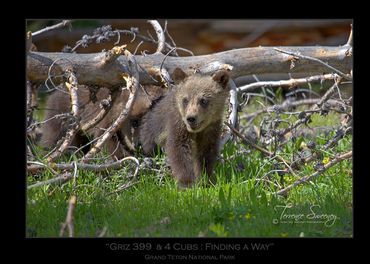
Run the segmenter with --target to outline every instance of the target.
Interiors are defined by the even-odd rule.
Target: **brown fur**
[[[157,145],[163,146],[168,158],[174,176],[177,180],[180,186],[187,187],[199,178],[204,168],[208,176],[211,176],[214,164],[218,155],[223,113],[228,92],[228,86],[229,74],[225,71],[220,71],[212,77],[195,75],[188,77],[178,85],[167,95],[150,111],[143,118],[140,130],[140,139],[144,154],[149,155],[153,153]]]
[[[118,133],[117,133],[105,143],[109,153],[114,155],[118,159],[128,155],[134,148],[138,141],[138,128],[141,117],[147,112],[153,101],[160,97],[164,92],[162,88],[155,86],[146,87],[148,95],[140,88],[129,117],[123,123]],[[80,133],[75,136],[72,145],[78,147],[88,142],[87,136],[94,138],[98,137],[104,133],[104,129],[108,128],[118,116],[128,100],[129,93],[127,90],[123,92],[116,91],[112,93],[113,103],[112,107],[103,119],[94,127],[87,131],[87,135]],[[95,96],[87,86],[81,85],[78,90],[78,97],[80,110],[81,124],[92,119],[101,111],[100,104],[102,100],[108,98],[110,91],[106,88],[102,88],[98,89]],[[59,118],[55,118],[45,123],[41,128],[41,134],[40,145],[46,148],[51,148],[55,146],[58,141],[64,136],[68,126],[68,121],[64,121]],[[57,90],[47,98],[46,105],[45,120],[50,118],[57,114],[66,113],[71,112],[70,103],[70,97],[68,93]],[[59,89],[66,91],[65,86],[59,86]]]

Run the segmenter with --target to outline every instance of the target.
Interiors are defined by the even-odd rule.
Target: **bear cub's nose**
[[[189,124],[194,124],[196,122],[196,118],[192,116],[191,117],[187,117],[187,120]]]

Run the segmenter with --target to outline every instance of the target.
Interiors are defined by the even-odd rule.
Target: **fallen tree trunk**
[[[187,74],[191,74],[197,70],[203,72],[212,72],[218,69],[221,65],[228,64],[232,66],[231,77],[232,78],[253,74],[272,73],[283,73],[281,72],[320,74],[332,72],[329,68],[322,64],[314,61],[295,57],[275,50],[275,47],[258,47],[254,48],[237,49],[208,55],[180,57],[166,56],[160,53],[142,56],[141,54],[134,57],[139,65],[139,78],[141,84],[156,84],[155,80],[147,73],[157,72],[161,65],[171,74],[175,68],[179,67]],[[55,75],[62,74],[66,68],[72,64],[78,79],[79,84],[104,86],[109,87],[120,85],[123,83],[122,74],[124,72],[129,73],[127,60],[124,56],[120,56],[111,63],[104,63],[106,52],[86,54],[33,52],[29,51],[27,55],[27,78],[34,83],[44,82],[48,77],[49,72]],[[346,45],[337,47],[330,47],[326,46],[278,47],[282,50],[318,59],[347,74],[352,68],[352,54],[350,45]],[[54,79],[52,80],[57,83],[59,81]],[[53,63],[53,68],[49,68]]]

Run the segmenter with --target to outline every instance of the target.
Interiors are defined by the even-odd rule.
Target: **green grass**
[[[78,197],[74,213],[75,237],[95,237],[104,230],[107,237],[251,237],[352,237],[352,160],[346,160],[334,166],[312,181],[307,184],[297,186],[285,197],[273,195],[278,189],[275,185],[279,184],[287,186],[302,176],[310,175],[315,171],[313,163],[308,164],[296,172],[298,176],[285,174],[282,179],[276,172],[268,173],[277,166],[258,152],[242,145],[229,142],[223,149],[222,158],[215,167],[217,182],[214,187],[200,183],[189,189],[179,190],[170,174],[170,170],[164,167],[164,154],[159,155],[156,159],[157,165],[165,175],[161,180],[156,171],[141,169],[138,176],[138,183],[118,193],[110,194],[127,181],[126,176],[132,174],[133,168],[127,162],[121,170],[96,174],[86,171],[79,171],[75,184],[71,181],[62,186],[45,186],[29,190],[27,194],[26,221],[27,225],[26,237],[58,237],[62,223],[65,219],[70,196],[74,193]],[[334,152],[342,153],[352,148],[352,137],[348,134],[333,150],[322,150],[324,160],[332,157]],[[317,114],[310,125],[315,126],[321,125],[326,118],[325,124],[338,124],[337,116],[320,117]],[[27,185],[53,177],[49,170],[35,177],[28,175]],[[287,144],[281,156],[287,157],[299,147],[295,141]],[[315,139],[317,144],[323,144],[336,133],[332,132],[327,135],[320,135]],[[312,219],[312,210],[320,218]],[[292,220],[301,217],[301,223]],[[283,213],[284,206],[291,206]],[[325,221],[313,223],[313,219]],[[269,181],[258,181],[261,177]],[[74,160],[65,157],[64,161]]]
[[[316,180],[306,185],[302,185],[292,190],[286,198],[270,195],[275,187],[256,183],[255,179],[260,177],[270,169],[268,164],[260,168],[267,161],[257,153],[246,156],[241,156],[217,165],[215,172],[218,180],[216,186],[206,186],[199,184],[187,190],[178,190],[168,171],[160,184],[159,179],[155,174],[140,172],[139,183],[117,194],[108,195],[122,183],[128,171],[122,170],[113,172],[109,175],[95,175],[90,172],[79,172],[74,191],[78,197],[74,215],[76,237],[95,237],[106,227],[106,236],[139,237],[170,237],[223,236],[232,237],[296,237],[302,234],[308,237],[348,237],[352,235],[352,179],[349,174],[352,166],[351,161],[346,161],[331,168]],[[65,219],[69,198],[72,193],[73,182],[69,182],[63,186],[45,186],[28,191],[27,204],[27,236],[48,237],[58,236],[61,224]],[[286,213],[310,215],[310,205],[318,205],[314,207],[316,214],[334,214],[338,219],[330,227],[320,223],[280,223],[281,211],[279,207],[290,203],[294,205]],[[46,172],[38,178],[28,177],[28,184],[52,177]],[[229,144],[223,154],[232,153],[235,147]],[[305,175],[312,173],[313,169],[309,166],[301,173]],[[278,224],[274,223],[274,219],[279,219]],[[245,169],[236,169],[243,166]]]

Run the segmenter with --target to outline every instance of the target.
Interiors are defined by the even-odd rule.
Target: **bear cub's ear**
[[[172,78],[175,83],[178,83],[185,79],[187,77],[188,77],[185,72],[181,69],[179,68],[175,68],[175,69],[172,74]]]
[[[213,78],[214,81],[220,84],[223,88],[227,88],[229,79],[230,78],[229,73],[225,70],[220,70],[215,73],[212,78]]]

